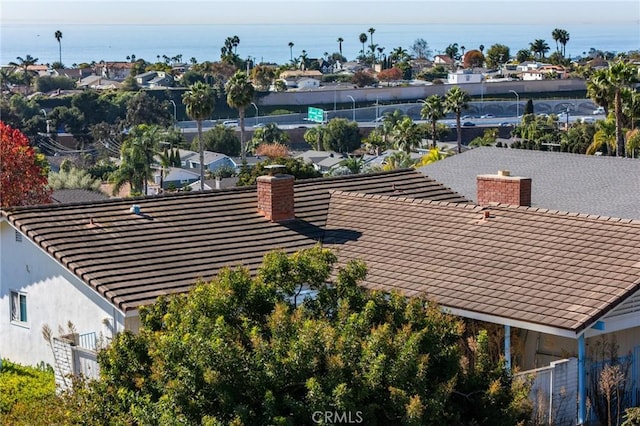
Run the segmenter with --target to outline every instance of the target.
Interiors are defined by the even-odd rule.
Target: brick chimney
[[[279,222],[295,220],[294,201],[294,177],[290,175],[279,174],[275,175],[261,176],[257,178],[258,212],[263,215],[272,222]]]
[[[531,178],[511,176],[509,170],[500,170],[497,175],[477,175],[477,203],[481,206],[485,206],[491,203],[497,203],[524,206],[531,206]]]

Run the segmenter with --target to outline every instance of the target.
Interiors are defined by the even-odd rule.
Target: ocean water
[[[537,39],[544,39],[550,47],[549,55],[555,51],[556,46],[551,34],[555,26],[545,25],[392,25],[386,24],[366,26],[356,25],[76,25],[21,25],[5,24],[0,29],[0,64],[6,64],[28,54],[39,59],[38,63],[52,63],[59,59],[59,45],[53,34],[59,29],[62,33],[62,62],[67,66],[84,62],[101,61],[126,61],[130,55],[153,62],[164,55],[171,57],[182,55],[182,60],[188,62],[193,56],[198,62],[219,60],[221,47],[227,37],[238,36],[240,40],[236,53],[243,58],[253,57],[258,62],[284,63],[301,55],[304,50],[309,58],[319,58],[339,50],[338,37],[343,38],[342,51],[349,61],[355,59],[363,47],[358,36],[364,32],[369,38],[365,46],[370,44],[369,28],[374,27],[373,42],[384,49],[383,54],[388,54],[399,46],[411,53],[411,47],[416,39],[425,39],[434,54],[442,53],[450,43],[457,43],[469,50],[484,45],[485,51],[493,44],[499,43],[509,46],[512,57],[519,49],[528,49],[530,43]],[[640,49],[640,28],[637,23],[617,25],[582,25],[556,26],[569,31],[570,39],[565,48],[569,57],[584,56],[591,49],[614,52],[626,52]],[[290,41],[295,45],[289,49]]]

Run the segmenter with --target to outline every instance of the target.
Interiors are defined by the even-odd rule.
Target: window
[[[11,306],[10,308],[11,312],[11,321],[16,322],[27,323],[27,298],[26,294],[12,291],[10,300]]]

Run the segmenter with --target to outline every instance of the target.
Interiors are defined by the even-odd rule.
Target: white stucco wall
[[[113,333],[124,329],[124,315],[88,286],[61,266],[24,235],[21,242],[16,242],[15,229],[5,220],[0,220],[0,356],[25,365],[33,365],[42,361],[54,365],[52,351],[42,336],[42,327],[47,324],[56,336],[60,326],[66,331],[70,320],[79,334],[94,332],[99,336],[110,339]],[[27,295],[27,323],[23,325],[11,322],[10,294],[11,290],[23,292]]]

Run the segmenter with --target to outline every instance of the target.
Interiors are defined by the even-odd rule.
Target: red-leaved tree
[[[42,204],[51,202],[51,191],[47,186],[47,166],[43,155],[38,153],[30,146],[29,141],[23,133],[0,121],[0,207]]]

